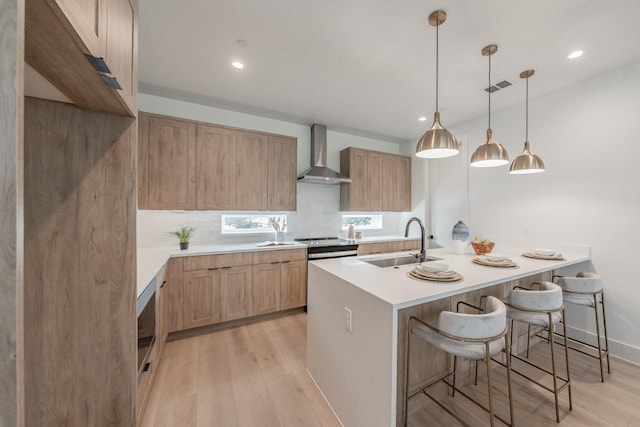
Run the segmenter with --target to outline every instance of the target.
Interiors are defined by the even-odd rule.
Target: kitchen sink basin
[[[418,264],[419,260],[413,256],[400,256],[402,257],[387,258],[381,259],[361,260],[364,262],[380,267],[384,268],[389,267],[394,267],[402,265],[413,264]],[[425,261],[430,261],[441,260],[441,258],[430,256],[426,256]]]

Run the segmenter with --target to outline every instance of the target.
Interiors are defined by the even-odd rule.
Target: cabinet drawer
[[[252,265],[253,257],[251,252],[240,252],[238,253],[208,255],[188,257],[184,258],[183,271],[204,270],[211,268],[231,267],[235,266]]]
[[[306,259],[306,249],[292,249],[288,250],[278,250],[258,251],[253,253],[253,264],[262,264],[275,263],[279,262]]]

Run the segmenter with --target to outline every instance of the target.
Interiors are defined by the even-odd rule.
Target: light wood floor
[[[209,426],[235,427],[322,426],[341,426],[306,371],[306,313],[299,312],[284,316],[168,342],[149,401],[142,426],[198,427]],[[605,384],[601,383],[596,360],[571,351],[570,356],[573,396],[573,411],[569,411],[567,392],[562,392],[560,400],[560,425],[555,422],[553,395],[513,374],[515,425],[528,427],[583,426],[640,427],[640,367],[611,357],[613,374],[605,376]],[[410,427],[425,426],[456,426],[456,421],[425,397],[418,396],[409,403]],[[486,415],[460,396],[444,399],[457,413],[462,414],[470,425],[488,425]],[[492,370],[497,412],[506,416],[506,376],[502,367]],[[486,397],[485,371],[481,366],[478,385],[464,388],[481,399]],[[531,358],[541,362],[549,362],[547,344],[539,343],[532,350]]]

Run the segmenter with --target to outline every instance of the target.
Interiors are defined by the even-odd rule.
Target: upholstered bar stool
[[[494,417],[509,426],[513,426],[513,414],[509,357],[507,357],[507,376],[509,407],[509,422],[494,414],[491,379],[491,356],[501,352],[506,346],[506,354],[509,354],[507,335],[506,309],[504,303],[495,297],[490,296],[481,298],[483,309],[463,302],[458,302],[458,309],[462,304],[477,310],[482,314],[469,314],[457,312],[444,311],[440,313],[436,325],[426,323],[415,317],[410,317],[407,329],[406,367],[404,413],[404,426],[408,425],[408,404],[409,400],[422,392],[461,423],[467,425],[461,418],[430,394],[427,390],[443,381],[451,390],[454,397],[456,391],[489,413],[490,425],[494,427]],[[422,339],[454,356],[452,369],[444,375],[409,396],[409,384],[411,364],[411,346],[412,336]],[[458,357],[474,360],[484,360],[486,364],[488,395],[488,407],[484,406],[455,386],[456,365]]]
[[[573,338],[568,339],[597,350],[597,355],[592,354],[575,347],[570,347],[571,349],[579,352],[599,360],[600,367],[601,381],[604,382],[603,358],[606,356],[607,364],[607,371],[610,375],[609,351],[603,287],[600,275],[590,272],[581,272],[575,277],[554,276],[554,280],[562,288],[564,302],[581,306],[592,307],[595,315],[596,331],[596,345],[584,342]],[[602,337],[601,334],[598,305],[601,305],[602,313],[602,322],[604,337]],[[601,343],[604,338],[604,348]]]
[[[569,397],[569,407],[572,411],[572,400],[568,352],[566,344],[566,326],[564,322],[564,308],[562,291],[561,287],[551,282],[533,283],[531,289],[516,287],[510,291],[507,306],[507,316],[510,320],[510,343],[513,347],[513,322],[517,321],[532,326],[538,326],[553,330],[553,325],[561,323],[564,327],[565,345],[564,349],[566,364],[566,379],[559,376],[556,365],[553,339],[548,340],[551,353],[551,371],[515,354],[510,355],[521,361],[552,376],[553,382],[553,389],[519,371],[512,368],[513,372],[518,374],[554,394],[556,421],[560,423],[558,397],[560,392],[567,388]],[[539,287],[535,291],[533,287]]]

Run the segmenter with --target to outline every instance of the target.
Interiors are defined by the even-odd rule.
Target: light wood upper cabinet
[[[240,131],[237,134],[236,198],[236,204],[243,209],[248,210],[268,210],[267,160],[268,158],[267,135],[250,132]]]
[[[148,138],[148,205],[149,209],[195,209],[195,187],[196,125],[190,122],[160,117],[150,116],[148,122],[148,136],[142,136]]]
[[[297,171],[297,143],[296,138],[275,136],[269,136],[268,141],[268,174],[267,179],[268,191],[267,189],[268,198],[267,209],[273,211],[296,211]]]
[[[266,134],[201,123],[141,112],[139,117],[138,172],[138,209],[248,210],[255,211],[296,211],[297,159],[297,139],[290,137]]]
[[[137,113],[138,49],[137,19],[138,7],[137,0],[30,0],[25,3],[25,60],[78,106],[85,109],[135,117]],[[96,58],[92,62],[87,58]]]
[[[198,125],[197,129],[196,174],[196,209],[203,210],[227,210],[234,209],[236,205],[235,181],[236,177],[236,132],[230,129],[211,126]]]
[[[386,212],[411,210],[411,174],[409,157],[350,147],[341,151],[341,173],[351,177],[352,183],[341,183],[341,211],[367,211],[371,212],[380,211]]]

